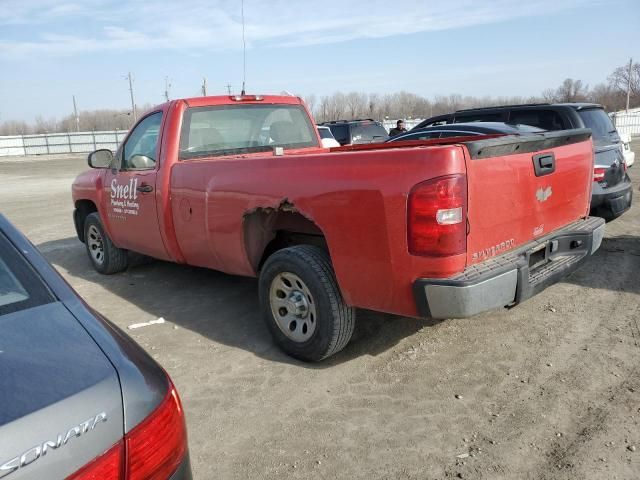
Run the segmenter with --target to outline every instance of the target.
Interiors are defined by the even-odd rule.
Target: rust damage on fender
[[[315,239],[318,244],[325,245],[323,233],[311,218],[303,213],[287,198],[283,198],[277,205],[257,207],[247,211],[243,217],[243,228],[244,240],[247,257],[253,268],[257,272],[265,253],[269,255],[270,251],[299,243],[300,238]]]

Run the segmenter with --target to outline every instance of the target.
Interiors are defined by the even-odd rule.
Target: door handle
[[[136,190],[142,193],[149,193],[153,191],[153,187],[150,185],[142,184],[136,188]]]
[[[535,174],[538,177],[550,174],[555,171],[555,156],[553,152],[549,153],[535,155],[532,157]]]

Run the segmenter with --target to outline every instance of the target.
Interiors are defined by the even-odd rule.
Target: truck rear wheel
[[[340,292],[328,254],[317,246],[301,245],[279,250],[267,259],[260,274],[259,285],[260,304],[263,316],[276,342],[282,350],[293,357],[305,361],[320,361],[340,351],[347,345],[353,333],[355,322],[355,309],[346,305]]]
[[[127,251],[116,247],[105,232],[100,220],[99,214],[95,212],[88,215],[85,220],[84,227],[84,232],[85,244],[89,258],[97,271],[103,274],[111,274],[126,270],[128,261],[127,256]]]

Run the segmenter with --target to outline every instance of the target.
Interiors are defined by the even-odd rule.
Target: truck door
[[[156,179],[159,166],[160,148],[159,138],[163,116],[162,112],[154,112],[141,119],[130,133],[117,155],[116,168],[107,170],[104,185],[104,210],[106,214],[111,238],[118,247],[145,254],[157,258],[165,259],[167,256],[159,230],[156,201]]]

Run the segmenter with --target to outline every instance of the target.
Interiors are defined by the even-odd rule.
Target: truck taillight
[[[446,256],[466,253],[466,237],[467,189],[466,176],[462,174],[457,174],[437,178],[423,182],[415,186],[409,194],[408,205],[408,248],[411,255],[430,256]]]
[[[602,182],[604,179],[606,172],[607,168],[602,168],[596,167],[594,168],[593,181],[596,182]]]
[[[112,448],[86,465],[66,480],[166,480],[176,471],[185,456],[187,448],[187,440],[185,422],[182,407],[175,388],[171,385],[169,392],[157,408]]]

